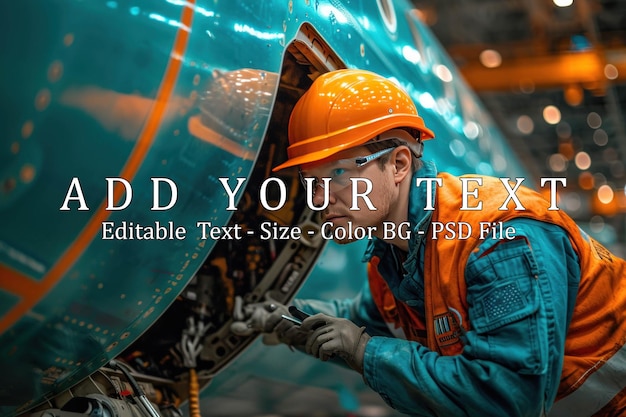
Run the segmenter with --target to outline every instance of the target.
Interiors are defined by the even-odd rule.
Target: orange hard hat
[[[368,71],[356,69],[342,69],[320,75],[296,104],[290,116],[288,132],[289,142],[287,161],[273,169],[274,171],[293,166],[322,160],[336,153],[362,144],[390,129],[399,128],[412,128],[421,131],[421,139],[431,139],[435,135],[425,125],[409,95],[395,83],[377,74]]]

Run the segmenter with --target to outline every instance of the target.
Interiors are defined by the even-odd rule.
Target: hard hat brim
[[[353,126],[326,134],[317,136],[295,143],[288,147],[289,160],[271,169],[275,172],[290,167],[319,161],[330,157],[338,152],[358,146],[366,142],[385,131],[396,128],[413,128],[422,132],[421,139],[425,140],[434,138],[434,133],[429,129],[425,127],[421,117],[413,114],[391,114],[386,116]],[[328,143],[323,140],[332,137],[334,143],[338,143],[338,145],[320,148],[320,144]]]

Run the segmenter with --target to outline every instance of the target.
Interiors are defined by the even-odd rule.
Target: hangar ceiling
[[[431,0],[412,0],[426,22],[448,52],[468,82],[486,106],[518,155],[534,177],[567,177],[567,186],[560,205],[585,228],[621,256],[626,255],[626,79],[626,0],[575,0],[569,6],[561,7],[555,5],[567,0],[461,0],[446,2]]]

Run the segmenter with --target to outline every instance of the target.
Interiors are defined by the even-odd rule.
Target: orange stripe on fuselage
[[[0,264],[0,276],[2,277],[2,281],[0,281],[0,289],[15,295],[19,298],[25,298],[30,292],[37,291],[33,288],[36,288],[40,282],[22,273],[3,264]]]
[[[137,172],[153,142],[165,112],[167,104],[174,89],[180,70],[190,34],[194,10],[195,0],[188,0],[182,11],[181,22],[182,27],[178,29],[168,64],[153,106],[146,123],[130,156],[121,172],[120,176],[130,181]],[[108,218],[109,214],[105,209],[105,205],[103,202],[98,208],[95,214],[74,242],[49,271],[39,283],[29,286],[29,291],[20,291],[21,301],[3,316],[0,320],[0,335],[16,322],[28,311],[60,280],[81,255],[94,238],[101,227],[101,223]],[[125,191],[121,185],[114,189],[114,200],[118,201]]]

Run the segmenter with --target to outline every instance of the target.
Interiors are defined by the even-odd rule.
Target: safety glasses
[[[358,177],[359,170],[371,162],[393,151],[396,147],[391,147],[379,151],[369,155],[352,158],[343,159],[330,162],[322,167],[315,169],[322,172],[320,176],[305,176],[302,171],[299,171],[300,180],[306,189],[308,180],[312,184],[313,194],[314,196],[318,186],[324,188],[324,181],[321,181],[322,178],[329,178],[329,188],[334,194],[350,184],[350,179]]]

